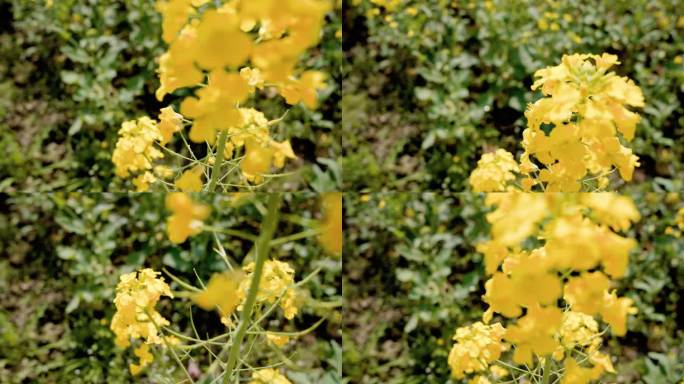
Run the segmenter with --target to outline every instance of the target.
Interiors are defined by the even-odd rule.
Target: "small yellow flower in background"
[[[203,167],[199,165],[185,171],[175,182],[176,187],[185,192],[200,192],[202,188],[203,184],[202,179],[203,171]]]
[[[203,220],[209,216],[210,208],[202,204],[195,204],[187,194],[180,192],[176,192],[166,195],[166,207],[174,213],[167,219],[167,230],[170,241],[177,244],[184,242],[190,236],[198,235],[202,230],[203,224]]]
[[[539,29],[543,31],[547,30],[549,27],[549,25],[546,19],[539,19],[537,23]]]
[[[256,300],[260,303],[264,303],[273,304],[278,298],[282,296],[280,300],[279,305],[284,312],[284,316],[289,320],[293,319],[297,313],[299,304],[297,298],[297,293],[294,286],[294,269],[287,263],[276,260],[267,260],[263,267],[262,275]],[[247,296],[251,282],[254,266],[253,262],[243,267],[243,269],[247,274],[246,278],[242,280],[239,287],[238,294],[240,301],[243,302]],[[237,308],[241,310],[241,306]]]
[[[129,364],[129,368],[131,373],[135,376],[139,374],[146,366],[154,360],[154,356],[149,352],[149,344],[142,344],[134,350],[134,354],[139,358],[139,364],[135,364],[133,363]]]
[[[240,284],[244,277],[244,272],[237,270],[234,271],[229,271],[212,275],[205,289],[199,293],[193,294],[191,298],[194,303],[204,310],[218,310],[222,318],[231,315],[239,303],[238,290]]]
[[[285,335],[282,335],[270,332],[267,332],[266,335],[267,339],[275,345],[279,347],[283,347],[289,340],[289,336]]]
[[[163,145],[167,144],[171,139],[174,133],[178,132],[183,128],[182,121],[182,115],[174,111],[172,107],[169,106],[160,110],[159,121],[160,119],[159,125],[158,125],[161,136],[160,144]]]
[[[456,342],[449,353],[448,362],[454,377],[458,379],[463,378],[465,374],[484,371],[488,369],[490,363],[498,359],[504,351],[508,350],[508,345],[501,340],[506,335],[506,331],[501,324],[486,325],[480,322],[470,325],[472,326],[458,328],[453,338]]]
[[[274,369],[270,368],[264,368],[253,372],[251,380],[248,384],[292,384],[287,378],[278,371]]]
[[[497,149],[494,153],[484,153],[478,162],[477,167],[471,174],[469,178],[469,183],[475,192],[494,192],[506,190],[508,182],[515,180],[515,173],[519,172],[519,168],[511,153],[502,149]]]
[[[342,192],[330,192],[322,194],[321,205],[323,212],[323,217],[320,223],[320,227],[322,231],[318,238],[318,240],[323,248],[328,252],[335,255],[341,255],[342,251],[343,243],[342,213],[343,209]]]

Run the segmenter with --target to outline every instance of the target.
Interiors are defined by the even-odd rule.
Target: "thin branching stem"
[[[226,374],[224,377],[224,384],[228,384],[235,368],[240,347],[249,325],[260,282],[264,264],[270,252],[270,244],[277,225],[279,209],[282,199],[281,194],[277,193],[271,193],[268,198],[267,209],[266,214],[262,223],[259,237],[256,243],[256,257],[249,290],[243,306],[240,322],[233,339],[226,366]]]

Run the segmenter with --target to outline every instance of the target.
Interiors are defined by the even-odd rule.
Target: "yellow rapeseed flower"
[[[294,269],[287,263],[276,260],[267,260],[264,265],[261,279],[256,299],[258,303],[264,303],[273,304],[280,298],[279,306],[283,310],[285,318],[292,320],[297,313],[299,305],[296,290],[294,286]],[[246,278],[242,280],[238,292],[238,296],[242,302],[245,300],[251,283],[254,263],[250,263],[242,268],[247,274]]]
[[[196,305],[205,310],[216,310],[220,313],[221,317],[225,317],[230,316],[238,305],[240,299],[238,295],[238,289],[244,277],[244,272],[237,270],[214,274],[210,279],[205,289],[198,293],[193,294],[191,298]]]
[[[512,154],[502,149],[498,149],[494,153],[485,153],[478,162],[477,167],[471,174],[469,178],[469,182],[475,192],[495,192],[507,190],[508,183],[515,180],[515,173],[519,172],[519,168]]]
[[[161,296],[174,297],[163,278],[158,277],[160,273],[147,268],[139,271],[122,275],[116,289],[116,295],[114,302],[117,310],[112,319],[110,326],[116,337],[116,344],[120,347],[124,348],[130,345],[131,339],[143,339],[146,344],[162,344],[162,339],[158,336],[157,327],[169,326],[169,322],[156,311],[155,307]]]
[[[189,196],[181,192],[175,192],[166,195],[166,208],[173,212],[171,216],[167,219],[167,230],[170,241],[177,244],[184,242],[190,236],[198,235],[202,230],[203,224],[203,220],[209,216],[210,210],[207,206],[194,203]]]
[[[458,328],[453,338],[456,342],[449,354],[448,359],[448,363],[455,378],[460,379],[468,374],[487,370],[490,363],[498,359],[504,351],[508,350],[508,345],[502,340],[506,333],[506,329],[499,323],[488,325],[478,322],[469,326]]]

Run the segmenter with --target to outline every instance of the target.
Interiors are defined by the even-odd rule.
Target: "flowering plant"
[[[637,245],[636,240],[618,235],[641,217],[630,199],[610,193],[561,194],[557,193],[537,194],[510,192],[489,194],[485,203],[496,208],[486,216],[491,226],[491,239],[477,245],[477,250],[484,255],[485,272],[489,277],[482,300],[489,305],[481,322],[456,330],[455,341],[448,360],[455,378],[461,378],[468,374],[477,374],[472,383],[487,383],[511,374],[517,383],[524,378],[546,384],[555,377],[562,383],[587,383],[598,378],[605,372],[615,372],[610,357],[600,351],[603,336],[608,328],[601,330],[594,317],[600,316],[614,335],[623,336],[627,329],[627,317],[637,312],[630,298],[618,296],[612,286],[614,280],[625,276],[628,269],[629,254]],[[503,322],[491,323],[496,314],[510,321],[505,327]],[[505,362],[502,356],[510,351],[512,362]]]
[[[159,61],[159,87],[155,95],[162,102],[167,94],[183,89],[179,110],[170,105],[160,110],[158,121],[145,117],[123,123],[118,141],[112,157],[117,176],[124,178],[135,176],[133,182],[138,191],[147,191],[151,184],[158,183],[168,189],[192,192],[203,190],[214,191],[219,185],[223,190],[262,184],[270,176],[271,168],[283,168],[286,159],[297,159],[289,140],[277,141],[272,137],[271,128],[282,119],[269,120],[261,111],[244,106],[260,92],[276,92],[290,105],[301,103],[313,110],[317,105],[317,91],[324,88],[326,75],[322,72],[302,69],[297,65],[301,55],[318,43],[325,16],[332,4],[325,0],[276,0],[214,2],[206,0],[158,0],[157,7],[163,17],[163,41],[170,45]],[[154,166],[166,153],[187,164],[175,171],[162,164]],[[191,125],[188,138],[193,143],[206,143],[206,154],[202,156],[194,151],[182,132],[185,125]],[[179,154],[166,146],[177,133],[181,137],[187,153]],[[173,184],[164,180],[175,178]]]
[[[644,107],[644,99],[640,88],[632,81],[607,70],[618,63],[617,56],[605,53],[601,55],[583,54],[564,55],[561,64],[539,70],[533,75],[536,79],[531,90],[541,89],[544,97],[529,105],[525,113],[528,125],[523,134],[523,152],[518,163],[513,159],[513,155],[500,148],[494,154],[484,154],[469,179],[470,184],[476,192],[493,192],[514,189],[565,192],[604,190],[610,185],[610,175],[618,171],[620,178],[628,182],[632,179],[634,170],[639,164],[637,156],[633,154],[631,149],[623,145],[620,138],[627,142],[633,139],[639,115],[627,107]]]
[[[171,213],[167,220],[167,234],[172,243],[180,244],[204,231],[213,232],[216,240],[216,252],[225,263],[227,270],[215,274],[206,282],[199,280],[197,286],[164,270],[173,283],[168,285],[161,273],[148,268],[121,275],[114,301],[117,310],[110,327],[116,337],[116,344],[121,347],[135,346],[134,353],[139,361],[129,365],[132,375],[140,375],[154,360],[153,352],[168,353],[181,368],[187,380],[191,382],[199,378],[227,382],[244,379],[245,371],[254,383],[289,383],[288,379],[275,367],[280,365],[291,366],[291,362],[280,350],[293,339],[299,338],[315,330],[326,318],[320,319],[303,331],[287,332],[268,328],[268,319],[281,313],[285,320],[293,320],[302,307],[311,304],[328,308],[338,307],[337,301],[319,302],[306,295],[305,286],[321,271],[320,267],[297,282],[294,268],[288,263],[274,258],[269,254],[272,247],[305,238],[316,238],[326,252],[336,255],[341,251],[341,215],[342,211],[341,194],[323,195],[321,223],[312,221],[306,224],[312,227],[294,235],[274,238],[282,199],[280,194],[268,194],[259,235],[254,235],[239,230],[217,228],[204,224],[210,215],[210,207],[194,201],[187,193],[175,192],[166,196],[166,204]],[[171,320],[157,311],[156,306],[163,296],[187,300],[203,310],[216,312],[226,331],[218,335],[204,339],[196,331],[192,317],[191,322],[195,333],[191,335],[175,330]],[[253,246],[242,266],[236,266],[230,259],[220,238],[225,234],[253,242]],[[212,362],[203,373],[190,371],[183,361],[197,351],[207,351],[212,357]],[[275,351],[279,361],[272,361],[273,365],[257,366],[251,348],[258,342]],[[246,200],[244,196],[237,194],[236,199]],[[249,352],[242,348],[249,344]]]

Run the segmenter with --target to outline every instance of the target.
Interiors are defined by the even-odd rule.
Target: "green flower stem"
[[[551,366],[551,356],[546,355],[548,356],[545,357],[545,362],[543,371],[542,384],[549,384],[550,380]]]
[[[277,225],[281,196],[279,193],[273,193],[268,196],[267,211],[264,220],[261,225],[260,234],[258,239],[255,245],[256,249],[256,257],[251,281],[248,293],[243,306],[240,322],[233,339],[227,362],[224,379],[224,384],[228,384],[233,374],[241,344],[248,327],[259,287],[264,264],[268,256],[271,246],[270,244]]]
[[[227,130],[221,130],[219,135],[217,151],[216,157],[214,163],[212,170],[211,177],[207,190],[210,192],[214,192],[219,176],[221,168],[224,158],[224,152],[228,134]]]
[[[271,246],[274,246],[284,244],[293,241],[315,236],[321,234],[321,230],[317,229],[312,229],[314,230],[309,230],[290,235],[271,240]]]

